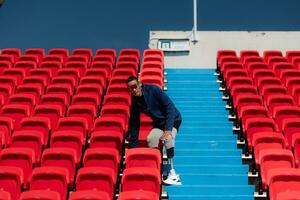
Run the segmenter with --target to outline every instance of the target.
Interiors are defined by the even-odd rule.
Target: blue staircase
[[[166,186],[165,189],[168,192],[170,200],[222,200],[253,200],[254,185],[248,185],[248,179],[247,174],[248,170],[248,166],[242,164],[241,154],[241,150],[236,148],[236,137],[232,132],[232,123],[227,120],[228,113],[225,109],[225,102],[222,101],[221,94],[218,90],[219,86],[216,82],[213,69],[167,69],[167,92],[168,94],[182,114],[183,121],[176,139],[175,157],[174,160],[176,172],[180,174],[182,186]]]

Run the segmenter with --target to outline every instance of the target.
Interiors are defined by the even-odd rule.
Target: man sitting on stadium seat
[[[129,144],[129,148],[133,148],[137,146],[138,142],[139,131],[140,125],[140,112],[144,113],[151,117],[153,121],[153,128],[150,132],[147,138],[147,142],[149,147],[154,148],[158,148],[160,140],[165,145],[167,152],[168,161],[171,167],[171,169],[167,179],[162,182],[168,185],[177,185],[181,184],[179,176],[175,172],[173,161],[174,153],[174,149],[175,137],[182,121],[181,116],[179,112],[173,103],[170,99],[158,86],[147,84],[142,84],[136,77],[132,76],[127,79],[127,83],[128,89],[132,95],[132,100],[130,118],[129,131],[130,137]]]

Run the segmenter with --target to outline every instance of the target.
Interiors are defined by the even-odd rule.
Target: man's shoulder
[[[154,91],[158,91],[161,90],[157,85],[149,84],[144,84],[144,89],[147,90],[152,91],[150,90]]]

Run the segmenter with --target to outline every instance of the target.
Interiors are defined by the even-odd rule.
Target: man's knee
[[[157,138],[154,134],[149,134],[147,137],[147,139],[148,147],[153,148],[159,147],[158,146],[158,142],[159,142]]]

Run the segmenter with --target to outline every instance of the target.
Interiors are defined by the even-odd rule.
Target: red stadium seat
[[[144,84],[152,84],[157,86],[161,88],[162,89],[163,89],[163,85],[164,85],[162,77],[154,76],[142,76],[141,78],[141,82]]]
[[[119,63],[126,62],[132,62],[137,64],[138,66],[139,62],[139,61],[137,57],[133,55],[128,55],[124,56],[120,56],[118,59],[117,64],[117,67]]]
[[[18,81],[17,77],[11,76],[0,76],[0,86],[11,88],[12,93],[14,91],[16,86],[18,85]]]
[[[81,85],[88,84],[97,84],[101,86],[103,88],[107,87],[106,86],[106,78],[97,76],[88,76],[81,78],[80,83]]]
[[[40,64],[40,68],[47,69],[51,70],[53,77],[57,75],[57,71],[62,68],[62,64],[61,62],[53,61],[45,61]]]
[[[296,50],[292,50],[290,51],[286,51],[286,58],[287,58],[289,62],[291,62],[293,57],[300,56],[300,51]]]
[[[14,123],[13,118],[8,117],[0,116],[0,128],[1,142],[3,146],[7,146],[10,142],[11,135],[14,129]]]
[[[265,50],[263,53],[264,60],[267,64],[268,63],[268,59],[271,57],[276,56],[280,56],[282,57],[283,55],[281,51],[279,50]]]
[[[34,96],[35,98],[36,105],[37,104],[39,104],[40,98],[43,93],[44,95],[44,87],[42,85],[31,83],[33,84],[29,83],[24,84],[18,85],[17,90],[16,88],[16,93],[19,94],[29,94]]]
[[[88,62],[90,62],[93,55],[92,49],[84,48],[75,48],[77,49],[73,49],[72,54],[73,55],[83,55],[87,57],[88,58]]]
[[[247,68],[249,72],[249,74],[252,78],[254,73],[254,72],[258,70],[268,70],[269,68],[269,67],[266,63],[260,62],[250,62],[249,64],[248,62]]]
[[[83,167],[99,167],[108,168],[113,170],[113,174],[112,175],[114,183],[115,184],[117,179],[119,167],[120,160],[120,156],[118,151],[117,149],[109,148],[90,148],[85,151],[85,152],[83,160]]]
[[[66,105],[67,107],[69,103],[66,95],[62,94],[50,94],[52,93],[48,94],[42,95],[40,102],[40,104],[47,105],[56,105],[60,106],[63,112],[63,116],[66,110]]]
[[[20,130],[36,131],[40,132],[42,137],[43,137],[44,144],[45,146],[47,145],[51,129],[51,126],[50,119],[45,117],[26,117],[28,118],[23,118],[20,123]]]
[[[1,54],[4,55],[11,55],[13,56],[15,61],[19,58],[18,57],[22,56],[20,55],[22,54],[20,49],[18,48],[5,48],[1,50]]]
[[[88,124],[87,130],[90,131],[93,127],[95,118],[97,117],[97,111],[94,106],[90,105],[84,105],[80,104],[82,105],[71,105],[68,109],[67,117],[78,117],[82,118],[82,117],[86,119],[87,121],[87,126]]]
[[[40,199],[47,200],[61,200],[60,194],[58,192],[49,190],[29,190],[31,191],[26,191],[21,193],[20,198],[20,200],[42,200]]]
[[[19,63],[20,62],[30,62],[35,63],[38,67],[39,61],[40,63],[39,56],[35,55],[23,55],[19,57],[17,62],[15,64]]]
[[[145,49],[143,53],[143,57],[145,57],[155,55],[162,57],[164,56],[164,54],[162,50],[158,49]]]
[[[67,169],[69,173],[69,179],[72,186],[73,183],[76,170],[76,166],[79,162],[77,159],[78,157],[75,150],[70,148],[57,147],[55,148],[49,148],[44,150],[43,153],[41,160],[41,166],[44,167],[61,167]]]
[[[100,191],[107,192],[110,198],[113,198],[114,192],[114,186],[113,173],[114,173],[112,169],[101,167],[85,167],[80,169],[79,169],[76,180],[76,189],[77,191],[86,190],[95,190]]]
[[[0,165],[1,167],[6,166],[18,167],[19,168],[23,171],[25,187],[29,187],[27,185],[31,176],[33,166],[35,165],[35,154],[33,150],[29,148],[20,148],[14,147],[16,148],[7,148],[2,150],[0,156]]]
[[[136,73],[138,69],[138,63],[130,61],[125,62],[127,61],[120,62],[122,61],[118,61],[117,66],[116,64],[116,69],[123,69],[134,70],[135,72]]]
[[[14,128],[17,129],[20,127],[20,122],[22,119],[22,118],[30,116],[30,110],[31,110],[29,106],[28,105],[14,104],[7,104],[2,107],[0,111],[1,116],[5,117],[9,117],[13,119],[14,121]]]
[[[48,53],[50,55],[59,55],[63,56],[64,60],[66,60],[66,59],[69,55],[69,50],[65,48],[53,48],[49,50]]]
[[[123,48],[125,49],[121,49],[119,57],[120,56],[133,55],[137,57],[139,61],[140,57],[140,51],[138,49],[128,48]]]
[[[260,91],[262,96],[263,96],[264,99],[268,99],[270,95],[287,95],[288,93],[286,87],[285,87],[282,85],[264,85],[266,86],[262,87],[261,91]]]
[[[81,62],[69,61],[71,62],[66,62],[65,64],[65,68],[78,69],[80,73],[80,76],[83,76],[87,68],[87,64]]]
[[[156,55],[150,55],[146,57],[143,57],[142,63],[151,62],[156,62],[163,63],[164,61],[163,57]]]
[[[130,168],[139,167],[146,167],[158,169],[160,170],[161,168],[161,164],[162,164],[160,151],[158,149],[144,148],[132,148],[134,149],[130,149],[127,151],[125,163],[126,163],[126,169]]]
[[[217,53],[217,66],[219,66],[219,63],[218,63],[223,56],[234,56],[236,57],[237,55],[235,51],[233,50],[218,50]]]
[[[0,75],[2,75],[3,71],[6,69],[11,69],[12,68],[12,64],[8,61],[0,61]]]
[[[68,83],[73,87],[77,86],[80,78],[80,73],[78,69],[68,68],[64,68],[59,70],[58,69],[57,74],[58,76],[53,78],[52,81],[53,84],[60,83]],[[70,80],[71,78],[72,80],[72,81]],[[65,80],[67,81],[64,81]]]
[[[155,68],[158,69],[163,70],[164,67],[163,66],[162,62],[154,61],[153,62],[147,61],[149,62],[144,62],[141,67],[142,70],[150,68],[151,69]]]
[[[73,96],[72,101],[72,105],[90,105],[94,107],[96,112],[98,112],[100,104],[100,100],[98,95],[93,95],[89,94],[88,96],[85,94],[77,94]]]
[[[11,197],[12,200],[18,200],[21,192],[23,181],[23,170],[17,167],[12,167],[2,166],[4,167],[0,167],[0,187],[2,191],[6,191],[10,193]]]
[[[122,191],[142,190],[156,193],[157,197],[159,197],[161,192],[161,176],[159,170],[154,168],[140,167],[135,167],[133,168],[126,168],[123,173],[121,184],[122,184]]]
[[[291,194],[295,191],[299,191],[300,189],[300,173],[299,169],[283,168],[277,168],[279,169],[275,169],[269,170],[268,176],[267,183],[269,187],[269,194],[270,200],[284,200],[278,197],[281,192],[283,192],[287,191]]]
[[[119,155],[122,155],[123,134],[123,133],[119,131],[114,131],[103,129],[104,130],[100,130],[92,132],[90,139],[90,148],[108,148],[117,149]]]
[[[112,66],[112,67],[115,66],[115,58],[114,58],[109,55],[96,55],[93,57],[93,61],[92,64],[100,62],[110,63],[108,64]]]
[[[30,107],[30,110],[32,110],[36,104],[35,100],[35,96],[34,96],[31,94],[15,94],[11,96],[10,96],[8,100],[8,103],[11,104],[17,104],[26,105]]]
[[[45,78],[47,81],[47,85],[49,82],[49,81],[52,77],[52,71],[49,69],[44,69],[46,68],[40,69],[42,68],[36,68],[38,69],[33,69],[29,71],[29,75],[32,76],[39,76]]]
[[[87,136],[88,126],[88,120],[84,117],[63,117],[65,118],[60,118],[57,125],[57,130],[60,131],[74,131],[80,133],[82,137],[85,140]]]
[[[274,95],[269,95],[265,102],[266,102],[266,106],[268,107],[270,115],[272,112],[273,114],[273,109],[278,106],[289,106],[287,105],[293,106],[295,105],[294,101],[292,97],[292,96],[285,94],[276,94]]]
[[[33,116],[40,117],[44,117],[48,118],[51,122],[51,125],[52,131],[55,130],[56,130],[58,119],[59,121],[59,118],[63,117],[63,111],[61,107],[57,105],[37,105],[33,113]]]
[[[262,93],[262,89],[266,86],[268,85],[269,86],[282,86],[282,84],[279,78],[275,77],[261,77],[257,79],[257,85],[259,89],[259,92]]]
[[[292,138],[291,143],[293,152],[294,154],[295,160],[295,164],[297,168],[300,168],[300,132],[296,132],[291,136]]]
[[[72,76],[58,76],[53,78],[52,80],[52,84],[47,87],[47,91],[49,87],[53,85],[59,85],[60,88],[62,84],[63,85],[66,85],[70,87],[72,91],[67,93],[69,93],[69,95],[72,95],[73,93],[74,88],[77,87],[78,83],[78,78],[75,78],[74,74],[70,75]],[[69,71],[74,71],[72,70],[71,70]]]
[[[283,130],[284,136],[286,140],[287,143],[286,143],[288,147],[291,147],[293,143],[292,142],[293,135],[299,133],[300,131],[300,121],[296,118],[288,118],[283,120]]]
[[[56,62],[63,63],[64,61],[64,56],[60,55],[47,55],[43,58],[43,62],[41,63],[48,62]]]
[[[98,95],[99,97],[99,102],[100,100],[101,95],[102,97],[103,92],[103,88],[97,84],[86,84],[82,85],[79,85],[77,89],[76,94],[94,95]]]
[[[43,139],[43,134],[42,136],[41,132],[32,130],[30,131],[26,130],[23,130],[19,131],[14,131],[16,132],[12,135],[11,144],[10,146],[13,147],[22,148],[26,148],[31,149],[34,153],[35,158],[34,158],[37,163],[39,163],[42,150],[44,142]]]
[[[104,100],[103,105],[119,105],[130,106],[131,104],[131,99],[129,95],[123,94],[108,94],[104,96]]]
[[[260,170],[262,181],[262,187],[265,191],[267,188],[267,179],[268,181],[270,175],[269,172],[271,169],[280,168],[294,168],[295,164],[293,155],[291,151],[283,149],[274,151],[273,149],[265,149],[260,152],[259,157]]]
[[[109,200],[111,199],[108,194],[107,192],[92,190],[81,190],[83,191],[79,191],[71,192],[70,195],[69,200]]]
[[[68,188],[67,186],[69,182],[68,177],[69,177],[68,170],[64,168],[60,167],[38,167],[33,170],[30,185],[30,190],[48,190],[55,191],[59,193],[61,197],[61,199],[66,199]]]
[[[131,190],[133,191],[121,192],[119,195],[119,200],[136,200],[140,199],[147,200],[159,200],[159,198],[156,193],[148,191],[138,190]]]
[[[278,106],[273,109],[273,113],[272,117],[274,118],[276,123],[277,123],[279,130],[282,130],[283,126],[283,123],[285,119],[292,118],[299,118],[300,116],[300,108],[296,106]]]
[[[80,62],[84,63],[88,65],[89,63],[89,59],[88,55],[72,55],[68,57],[66,62]]]
[[[1,54],[0,57],[0,61],[7,61],[13,64],[16,60],[15,61],[15,56],[13,55]]]
[[[105,48],[107,49],[97,49],[96,54],[96,55],[107,56],[111,57],[113,61],[112,64],[114,65],[116,57],[116,51],[115,49],[111,49]]]
[[[70,98],[73,94],[74,91],[71,85],[66,83],[65,84],[61,83],[62,84],[58,83],[56,84],[52,84],[48,86],[46,90],[46,94],[53,94],[53,95],[57,94],[64,95],[66,98],[68,103],[69,101],[70,103]]]
[[[253,56],[259,57],[259,52],[256,50],[244,50],[240,51],[240,61],[243,62],[244,62],[245,58],[250,56],[254,57]]]
[[[25,55],[34,55],[38,56],[40,62],[42,60],[45,55],[46,54],[44,49],[42,48],[29,48],[25,50]]]

